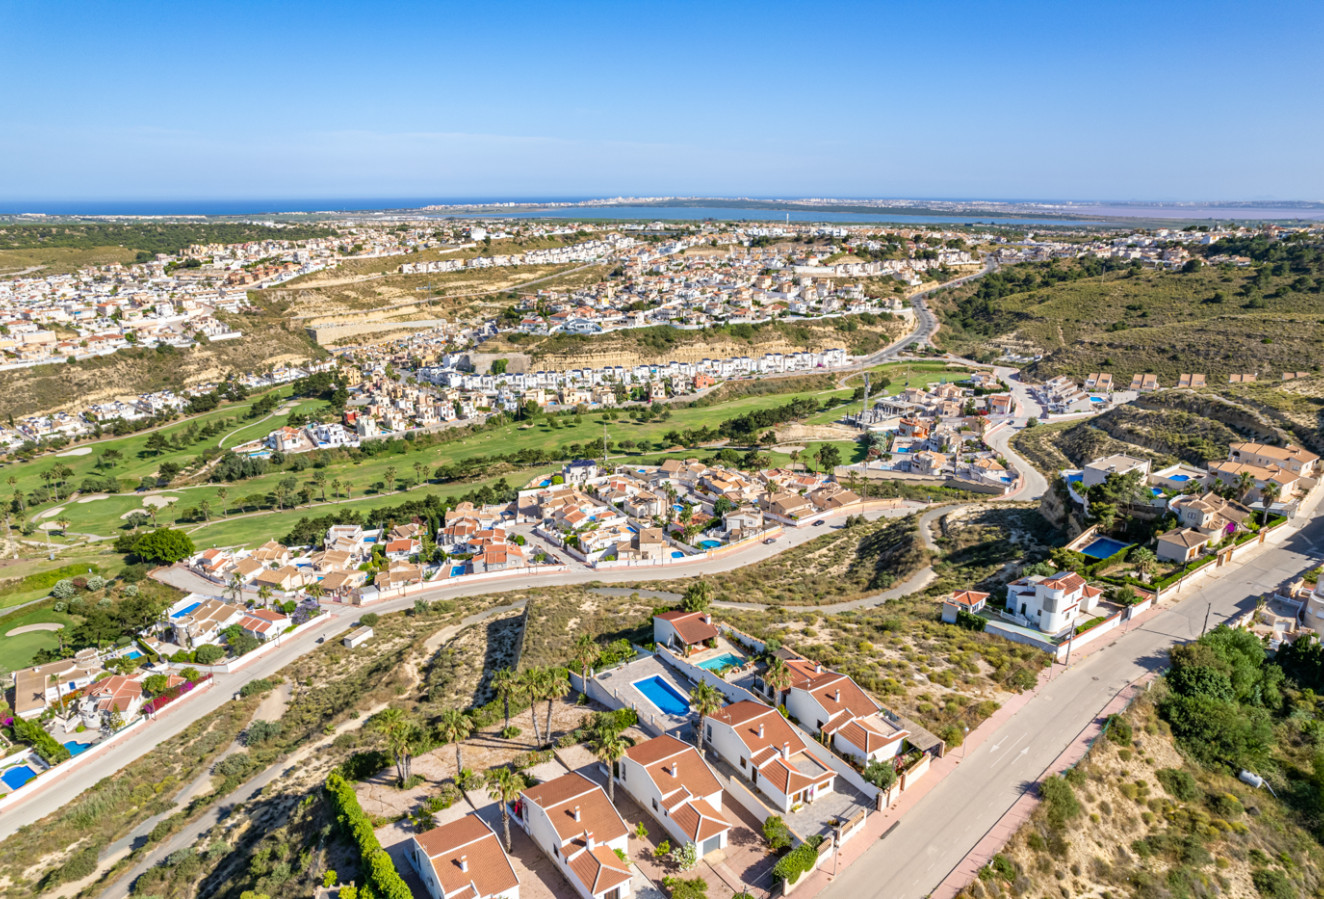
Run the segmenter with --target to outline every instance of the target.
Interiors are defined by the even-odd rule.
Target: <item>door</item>
[[[719,849],[721,842],[721,836],[717,835],[709,838],[703,842],[700,852],[701,857]]]

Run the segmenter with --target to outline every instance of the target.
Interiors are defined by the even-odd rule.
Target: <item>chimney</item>
[[[840,689],[835,689],[833,696],[834,702],[840,702]]]
[[[781,752],[783,759],[789,759],[790,753],[789,742],[784,742],[781,749]]]
[[[573,820],[578,821],[581,819],[580,806],[575,806],[572,811]]]
[[[820,662],[815,662],[814,670],[816,674],[821,674],[823,670],[822,666]]]
[[[702,619],[707,625],[712,623],[711,615],[708,613],[704,613]]]
[[[594,850],[595,846],[595,841],[593,833],[590,831],[586,831],[584,836],[586,847],[590,852]]]
[[[468,872],[468,863],[466,854],[459,857],[459,867],[462,872]]]
[[[760,723],[758,727],[758,737],[762,738],[764,735],[764,724]]]
[[[678,762],[674,762],[671,764],[669,774],[674,778],[678,777]]]

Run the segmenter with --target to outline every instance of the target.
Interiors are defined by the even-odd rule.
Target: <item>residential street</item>
[[[824,894],[834,898],[920,899],[931,892],[1025,790],[1033,786],[1044,771],[1120,689],[1146,672],[1165,668],[1168,647],[1199,637],[1209,609],[1209,627],[1254,607],[1258,596],[1317,563],[1324,554],[1324,521],[1317,518],[1279,545],[1263,548],[1259,554],[1203,581],[1202,586],[1149,620],[1056,674],[1025,706],[901,819],[898,827],[838,876]]]

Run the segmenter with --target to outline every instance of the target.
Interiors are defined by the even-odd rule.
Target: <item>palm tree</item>
[[[66,516],[62,515],[56,521],[57,526],[61,529],[62,535],[66,537],[68,536],[67,530],[70,524],[70,520]]]
[[[490,797],[500,804],[506,852],[512,851],[512,845],[509,814],[509,805],[517,799],[522,791],[530,785],[524,773],[506,767],[490,769],[486,778],[486,785]]]
[[[547,709],[545,733],[547,740],[551,741],[551,733],[552,719],[554,700],[563,698],[570,692],[571,686],[566,669],[559,667],[547,668],[544,682],[543,697],[547,702]]]
[[[395,466],[388,466],[385,471],[386,492],[393,492],[396,488],[396,480],[397,470]]]
[[[319,602],[325,593],[325,589],[320,582],[315,582],[308,586],[305,591],[309,597]]]
[[[236,572],[231,575],[228,584],[228,588],[233,599],[237,601],[242,592],[243,581],[240,575]]]
[[[504,705],[505,723],[506,730],[510,728],[510,696],[519,690],[519,680],[510,667],[503,667],[492,674],[489,683],[490,687],[502,700]]]
[[[212,508],[210,500],[204,499],[199,502],[198,509],[205,521],[209,521]]]
[[[406,783],[412,774],[412,756],[422,740],[422,730],[411,716],[399,708],[387,708],[373,717],[370,722],[372,729],[383,736],[393,756],[400,784]]]
[[[338,498],[341,486],[340,478],[333,478],[331,481],[332,497]]]
[[[1263,506],[1263,513],[1261,519],[1261,528],[1267,525],[1271,507],[1281,494],[1281,485],[1273,481],[1268,481],[1261,489],[1261,498]]]
[[[609,728],[602,728],[593,737],[590,747],[598,759],[607,766],[609,799],[614,805],[614,778],[615,764],[624,756],[627,746],[625,739],[617,732]]]
[[[474,727],[474,723],[472,719],[467,713],[454,708],[443,710],[437,726],[437,734],[441,741],[455,746],[457,767],[456,772],[457,779],[462,769],[462,742],[472,734]]]
[[[699,717],[696,733],[696,745],[701,755],[704,747],[704,724],[705,718],[718,712],[725,705],[723,695],[715,688],[706,682],[701,682],[691,693],[691,707]]]
[[[1238,499],[1243,500],[1247,497],[1254,488],[1254,476],[1249,472],[1243,471],[1237,476],[1236,485]]]
[[[327,475],[323,470],[317,470],[313,476],[313,483],[320,491],[322,501],[326,502],[326,495]]]
[[[41,472],[39,476],[45,483],[48,491],[51,489],[51,482],[55,479],[55,475],[54,471],[49,469]]]
[[[1139,571],[1145,574],[1152,573],[1157,563],[1157,559],[1155,553],[1151,550],[1145,547],[1139,547],[1132,551],[1129,558]]]
[[[588,671],[597,660],[599,654],[592,636],[586,632],[580,634],[576,641],[572,658],[575,663],[579,668],[585,692],[587,692]]]
[[[217,489],[216,494],[217,498],[221,505],[221,510],[224,517],[228,516],[228,513],[226,505],[228,499],[229,493],[227,488],[222,487]]]
[[[780,657],[773,657],[763,675],[764,682],[773,692],[774,704],[781,704],[781,696],[784,691],[790,688],[792,680],[792,673]]]
[[[519,680],[520,691],[529,702],[535,740],[535,744],[541,745],[542,741],[538,725],[536,709],[536,702],[542,695],[544,675],[542,669],[534,667],[525,671]]]
[[[258,592],[258,597],[264,606],[269,605],[272,594],[271,586],[265,585],[260,586]]]
[[[417,482],[420,486],[424,480],[424,471],[426,466],[420,461],[415,461],[413,464],[413,469],[416,475]]]

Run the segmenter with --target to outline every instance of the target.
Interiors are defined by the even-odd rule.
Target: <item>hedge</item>
[[[389,855],[383,848],[375,835],[371,822],[363,811],[352,786],[335,770],[327,776],[325,787],[336,810],[337,822],[358,846],[365,885],[359,891],[359,899],[413,899],[411,891],[394,867]]]
[[[52,766],[71,758],[71,752],[55,739],[43,728],[38,724],[15,716],[12,727],[15,737],[33,748],[46,763]]]
[[[817,862],[818,856],[818,846],[823,840],[822,835],[816,835],[800,845],[784,855],[774,865],[773,874],[787,884],[793,884],[802,876],[813,869]]]

